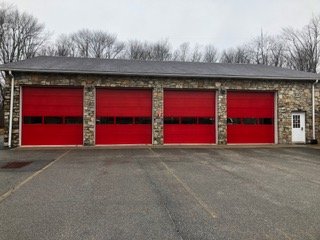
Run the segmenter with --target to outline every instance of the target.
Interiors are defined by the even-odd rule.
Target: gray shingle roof
[[[31,72],[62,73],[98,74],[113,75],[155,76],[195,77],[220,78],[244,78],[271,79],[314,80],[320,78],[317,74],[298,71],[262,65],[242,64],[203,63],[179,62],[167,61],[169,62],[149,61],[127,60],[114,60],[106,59],[84,58],[60,57],[55,57],[41,56],[17,62],[0,65],[0,70],[8,71]]]

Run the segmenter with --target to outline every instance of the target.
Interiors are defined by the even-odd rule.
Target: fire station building
[[[6,77],[5,100],[5,145],[10,147],[23,146],[63,146],[125,145],[208,144],[273,144],[314,143],[319,140],[320,130],[320,88],[318,82],[319,75],[315,74],[261,65],[208,63],[168,62],[57,57],[37,57],[0,66],[0,70],[5,72]]]

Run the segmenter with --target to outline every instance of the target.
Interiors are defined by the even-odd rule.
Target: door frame
[[[301,143],[305,144],[306,142],[306,112],[304,111],[292,111],[291,114],[291,139],[292,143]],[[302,127],[303,127],[304,131],[303,129],[304,135],[304,139],[303,141],[295,140],[294,141],[293,128],[293,115],[298,115],[299,113],[299,116],[303,115],[304,117],[304,125],[302,126],[300,125],[300,130],[301,128]],[[301,124],[301,120],[300,123]]]

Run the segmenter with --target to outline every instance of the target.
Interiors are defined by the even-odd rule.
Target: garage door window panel
[[[135,117],[134,121],[136,125],[137,124],[151,124],[152,122],[152,121],[151,117]]]
[[[241,118],[227,118],[227,123],[230,124],[241,124],[242,123]]]
[[[26,116],[24,117],[23,118],[23,123],[26,124],[42,124],[42,117],[40,116]]]
[[[215,119],[211,117],[199,117],[198,120],[198,124],[206,124],[210,125],[215,124]]]
[[[273,119],[271,118],[260,118],[259,120],[259,124],[264,125],[273,125]]]
[[[131,124],[135,123],[133,121],[133,117],[116,117],[116,124]]]
[[[164,124],[179,124],[180,122],[180,118],[178,117],[165,117],[164,122]]]
[[[65,117],[65,124],[83,124],[83,117]]]
[[[197,118],[195,117],[182,117],[181,120],[181,124],[197,124]]]
[[[243,124],[248,125],[256,125],[257,123],[258,122],[256,118],[243,118],[242,120]]]
[[[97,117],[96,122],[98,124],[114,124],[114,117]]]
[[[51,116],[47,117],[44,117],[44,124],[62,124],[63,122],[63,117]]]

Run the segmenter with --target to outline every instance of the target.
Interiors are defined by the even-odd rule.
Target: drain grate
[[[16,161],[14,162],[10,162],[1,167],[3,169],[16,169],[24,167],[32,163],[31,161],[26,161],[20,162]]]

